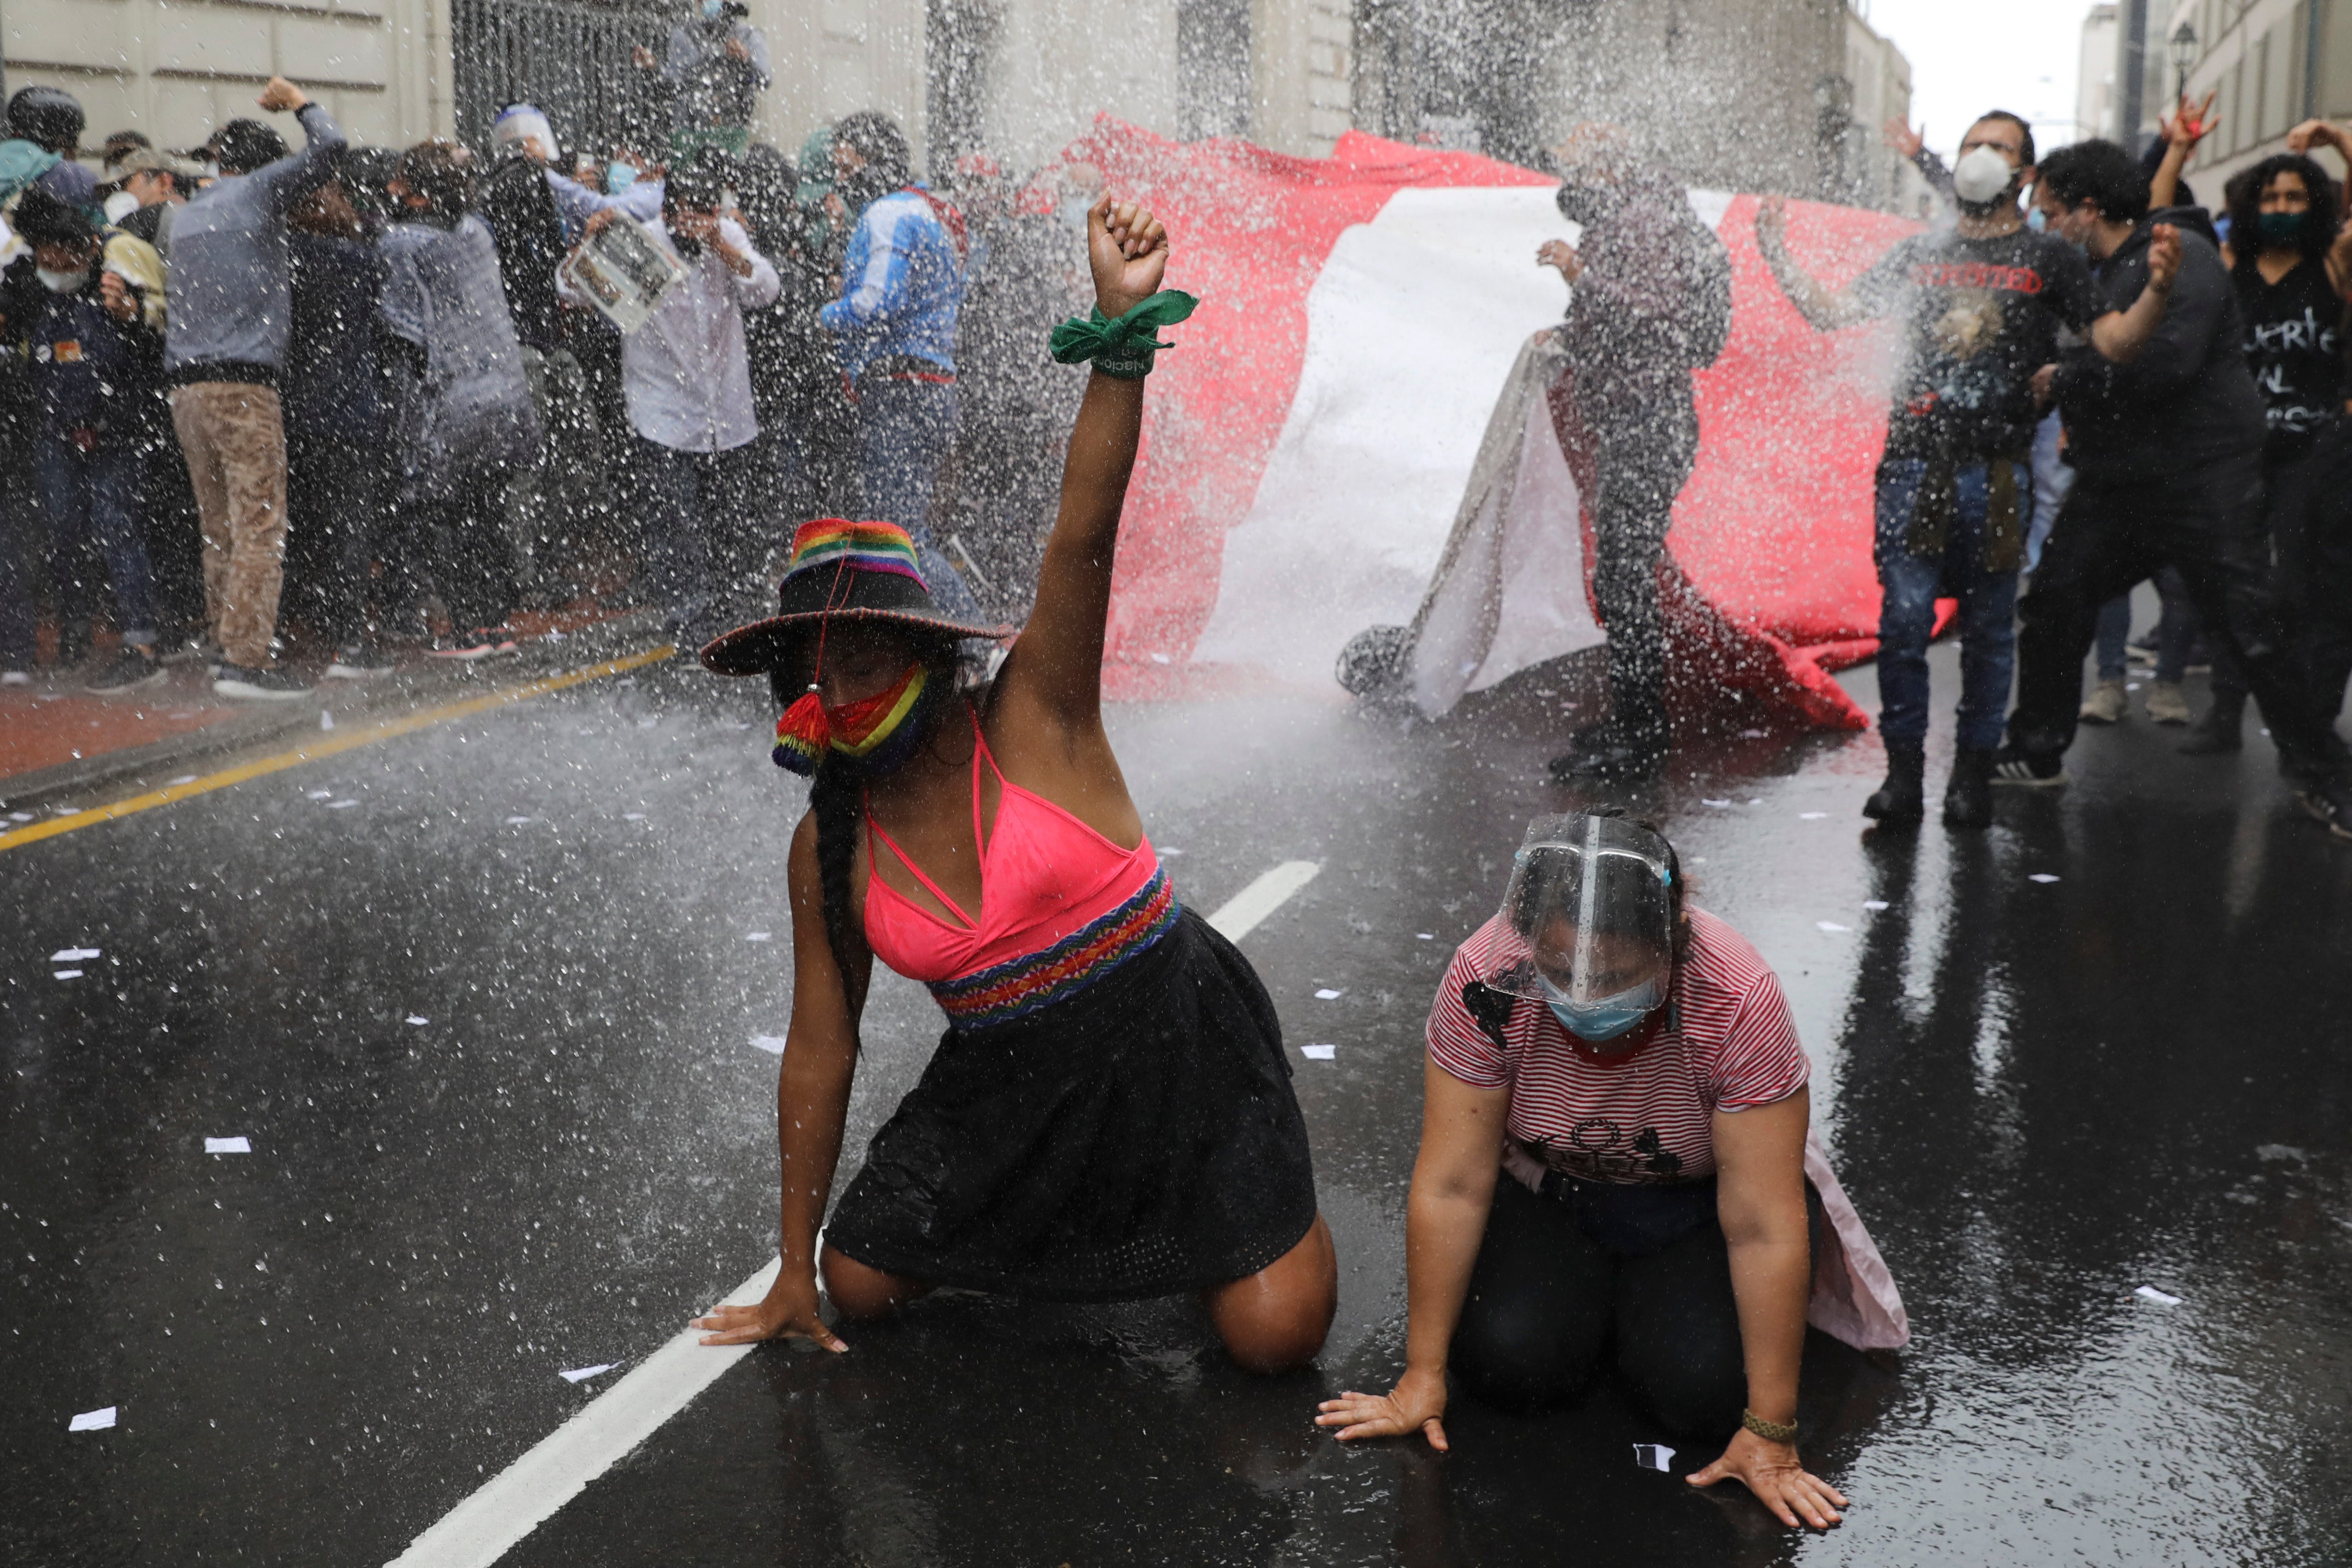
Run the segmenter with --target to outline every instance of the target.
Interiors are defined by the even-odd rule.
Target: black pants
[[[1570,1204],[1533,1194],[1508,1174],[1500,1178],[1450,1355],[1452,1368],[1474,1395],[1496,1406],[1523,1413],[1571,1400],[1591,1384],[1613,1342],[1615,1365],[1639,1403],[1667,1430],[1685,1437],[1718,1437],[1738,1426],[1746,1400],[1745,1363],[1725,1237],[1711,1217],[1655,1250],[1633,1256],[1594,1240]]]
[[[2323,434],[2313,454],[2314,471],[2301,531],[2291,548],[2282,544],[2280,576],[2294,584],[2295,617],[2301,623],[2304,656],[2315,707],[2322,721],[2332,723],[2342,708],[2347,680],[2352,680],[2352,421],[2338,420]]]
[[[428,582],[437,591],[457,635],[501,627],[514,608],[517,595],[513,557],[505,532],[506,469],[488,465],[459,473],[447,497],[404,501],[395,510],[395,538],[389,546],[400,559],[413,564],[419,585]]]
[[[2308,532],[2315,486],[2327,461],[2326,448],[2315,445],[2302,456],[2285,461],[2264,460],[2263,470],[2262,532],[2272,565],[2269,585],[2283,622],[2286,644],[2309,678],[2314,674],[2310,656],[2310,554]],[[2231,653],[2217,647],[2212,653],[2212,689],[2217,696],[2228,695],[2242,699],[2250,689]],[[2329,711],[2323,699],[2321,712]]]
[[[2258,451],[2182,476],[2131,481],[2077,479],[2056,522],[2021,610],[2017,705],[2007,726],[2011,744],[2032,758],[2054,758],[2071,747],[2077,727],[2084,659],[2094,643],[2099,606],[2168,564],[2177,569],[2211,647],[2232,657],[2263,710],[2286,769],[2305,779],[2332,774],[2342,767],[2345,747],[2316,710],[2271,591],[2268,543],[2263,523],[2263,463]]]
[[[1622,431],[1596,426],[1598,485],[1593,507],[1595,547],[1593,592],[1607,635],[1607,661],[1612,716],[1622,728],[1662,743],[1666,739],[1664,629],[1658,599],[1656,571],[1676,499],[1694,465],[1697,435],[1695,413],[1688,407],[1654,410],[1654,424]]]
[[[289,533],[285,598],[311,616],[318,630],[339,646],[360,641],[368,634],[367,602],[375,601],[390,621],[414,606],[415,592],[407,579],[411,562],[398,558],[383,500],[389,484],[387,456],[382,443],[289,429],[287,441]],[[373,575],[380,559],[386,575],[380,582]]]

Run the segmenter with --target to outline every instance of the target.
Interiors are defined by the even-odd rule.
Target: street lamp
[[[2170,35],[2168,42],[2168,58],[2175,71],[2178,96],[2185,99],[2187,92],[2187,77],[2199,55],[2199,38],[2189,20],[2185,17]]]

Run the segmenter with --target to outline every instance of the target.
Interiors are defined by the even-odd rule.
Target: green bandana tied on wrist
[[[1087,319],[1071,318],[1055,328],[1050,338],[1051,355],[1058,363],[1074,364],[1091,360],[1101,373],[1118,379],[1141,379],[1151,371],[1156,350],[1174,346],[1156,340],[1157,329],[1188,319],[1199,303],[1197,297],[1169,288],[1154,294],[1115,319],[1107,319],[1097,306]]]

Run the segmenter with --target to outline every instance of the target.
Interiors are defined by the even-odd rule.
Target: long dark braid
[[[851,879],[859,827],[864,812],[862,781],[851,777],[847,769],[819,765],[812,785],[808,804],[816,821],[816,847],[824,921],[828,945],[840,972],[845,994],[855,1010],[858,998],[850,995],[854,972],[852,960],[862,944],[851,923]]]

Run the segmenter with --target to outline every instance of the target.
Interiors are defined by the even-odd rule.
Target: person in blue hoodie
[[[35,412],[32,447],[35,491],[52,538],[58,585],[68,616],[81,612],[89,598],[72,580],[93,533],[111,578],[123,647],[88,683],[96,691],[127,690],[158,679],[154,593],[137,511],[141,451],[138,405],[160,378],[162,340],[144,314],[144,292],[118,271],[100,268],[101,235],[82,209],[36,187],[20,197],[13,225],[33,252],[12,262],[0,280],[0,333],[25,356]]]
[[[950,613],[979,619],[982,612],[959,573],[933,544],[928,524],[940,475],[961,423],[954,353],[968,247],[961,214],[912,180],[909,144],[894,120],[876,110],[847,115],[835,129],[835,189],[855,218],[843,265],[841,297],[819,310],[819,320],[835,335],[838,361],[854,395],[863,506],[867,517],[898,524],[911,535],[935,596]]]

